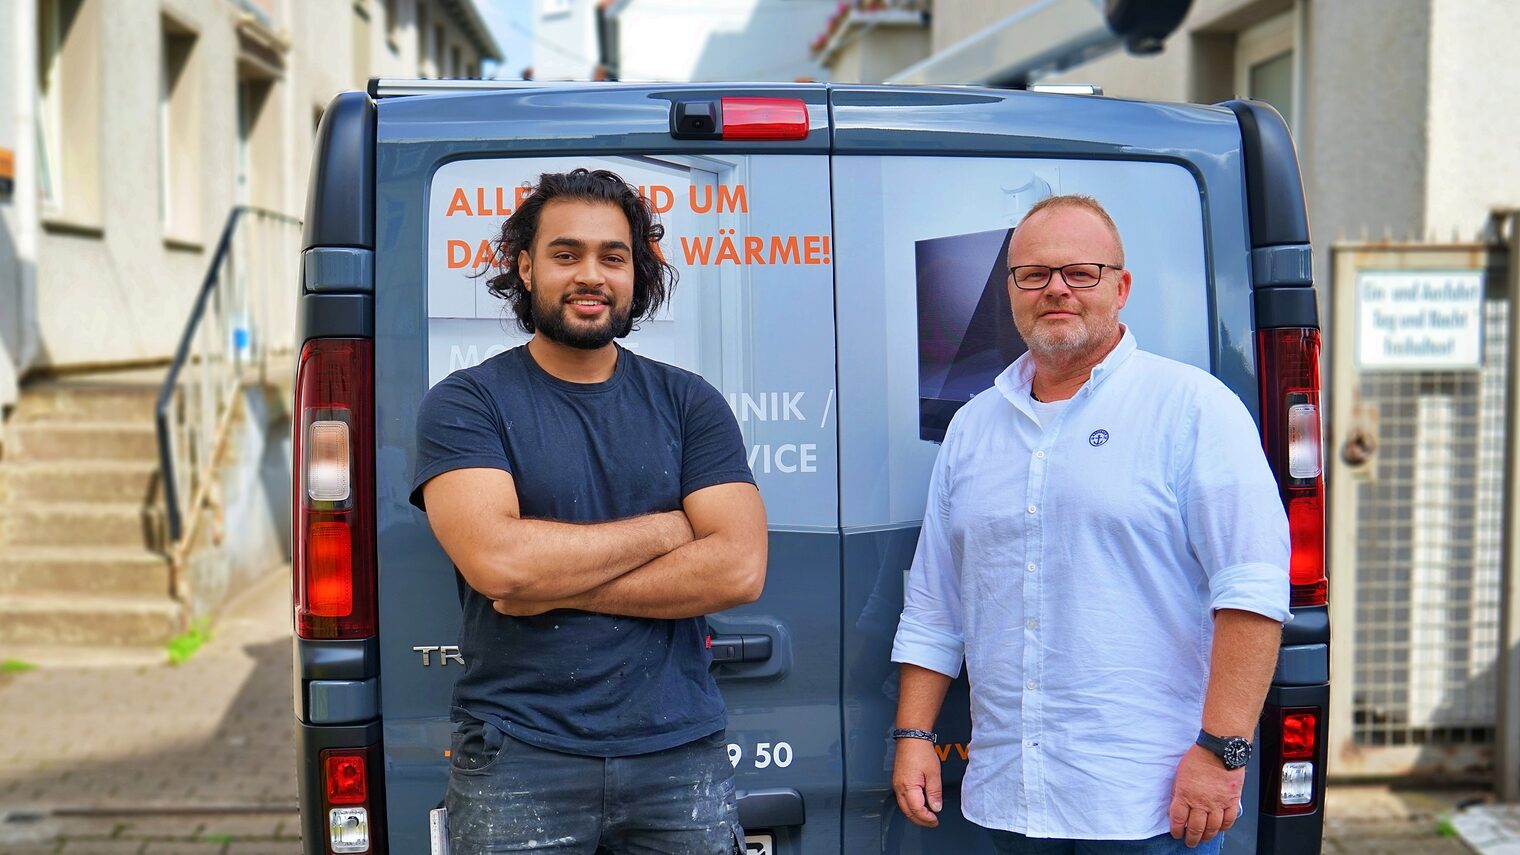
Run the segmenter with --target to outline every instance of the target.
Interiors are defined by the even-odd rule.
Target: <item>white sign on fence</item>
[[[1451,270],[1443,271],[1362,271],[1356,281],[1358,367],[1365,370],[1474,370],[1481,367],[1483,328],[1483,273],[1475,270]]]

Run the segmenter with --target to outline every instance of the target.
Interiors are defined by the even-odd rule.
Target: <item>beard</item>
[[[607,295],[597,292],[585,292],[573,293],[558,301],[540,296],[540,292],[532,292],[529,298],[534,328],[548,339],[567,346],[587,350],[597,350],[630,333],[632,329],[631,306],[618,304]],[[568,301],[578,297],[592,297],[609,300],[607,314],[598,321],[567,317],[569,310]]]
[[[1105,346],[1113,340],[1118,332],[1119,324],[1117,312],[1104,315],[1097,315],[1083,308],[1061,306],[1061,310],[1076,311],[1075,323],[1063,322],[1053,325],[1041,325],[1037,315],[1027,323],[1015,316],[1015,324],[1029,349],[1037,355],[1061,358],[1066,358]]]

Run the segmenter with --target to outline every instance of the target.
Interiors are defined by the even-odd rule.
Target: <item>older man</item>
[[[1251,416],[1234,393],[1205,371],[1142,351],[1119,317],[1133,286],[1118,231],[1102,206],[1089,196],[1057,196],[1036,204],[1016,229],[1008,250],[1009,290],[1015,322],[1029,349],[952,420],[936,463],[892,659],[902,664],[894,786],[902,812],[919,825],[935,826],[943,798],[932,729],[947,688],[965,661],[971,686],[973,735],[962,800],[966,818],[989,829],[1001,853],[1161,853],[1216,850],[1237,815],[1252,736],[1271,676],[1289,603],[1287,522]]]

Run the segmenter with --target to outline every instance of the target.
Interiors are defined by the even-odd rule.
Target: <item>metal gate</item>
[[[1333,626],[1331,776],[1398,776],[1485,777],[1493,770],[1500,646],[1509,309],[1505,275],[1492,263],[1505,257],[1482,244],[1354,244],[1335,247],[1330,437],[1330,602]]]

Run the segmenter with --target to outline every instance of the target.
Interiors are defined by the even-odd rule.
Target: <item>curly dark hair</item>
[[[532,314],[532,298],[517,269],[517,260],[524,249],[531,253],[544,205],[556,198],[616,205],[624,214],[630,226],[634,275],[634,293],[631,308],[631,320],[636,330],[638,322],[652,318],[670,296],[678,280],[678,272],[660,254],[657,245],[664,235],[664,228],[637,189],[609,170],[578,168],[564,173],[542,173],[533,191],[504,223],[494,245],[501,272],[486,280],[489,293],[507,302],[523,331],[532,334],[536,329]]]

